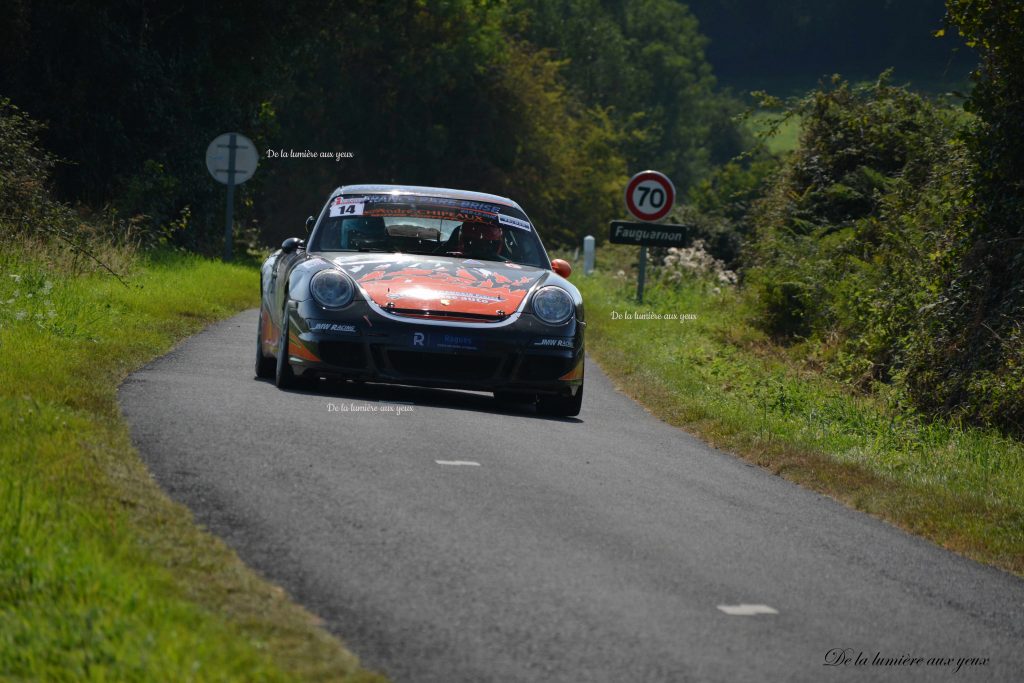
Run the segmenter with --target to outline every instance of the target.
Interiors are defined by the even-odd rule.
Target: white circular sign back
[[[206,154],[206,165],[211,175],[219,182],[227,184],[232,177],[235,185],[243,183],[252,177],[258,165],[259,154],[253,142],[244,135],[237,133],[226,133],[217,137],[209,144]],[[234,161],[232,167],[230,154],[234,146]]]
[[[674,204],[675,196],[674,186],[667,176],[657,171],[648,170],[635,174],[626,186],[625,199],[626,207],[633,216],[642,221],[656,221],[668,214]]]

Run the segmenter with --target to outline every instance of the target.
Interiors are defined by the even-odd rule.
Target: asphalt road
[[[659,421],[615,389],[593,361],[587,366],[587,392],[580,419],[548,419],[498,404],[488,395],[395,387],[330,385],[318,393],[280,391],[251,373],[257,312],[249,311],[208,329],[130,377],[121,388],[121,402],[136,444],[161,485],[249,562],[323,619],[369,667],[389,674],[394,681],[528,681],[1021,680],[1024,633],[1024,581],[957,556],[767,473]],[[953,664],[872,665],[876,652],[885,657],[954,658]],[[849,648],[854,661],[825,667],[828,651]],[[777,613],[729,614],[722,607],[762,605]],[[987,659],[955,670],[957,658]]]

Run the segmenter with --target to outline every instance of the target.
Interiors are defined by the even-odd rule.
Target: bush
[[[806,339],[830,372],[866,390],[876,382],[891,382],[906,405],[1024,435],[1024,210],[1024,190],[1017,179],[1024,164],[1024,147],[1017,130],[1024,114],[1024,8],[994,0],[980,4],[951,1],[949,21],[962,28],[971,45],[982,48],[983,61],[965,114],[889,84],[885,73],[874,86],[852,87],[837,78],[796,104],[793,111],[804,119],[800,143],[750,214],[755,234],[745,250],[747,293],[755,300],[760,327],[781,340]]]
[[[957,114],[889,82],[886,73],[874,85],[854,87],[836,78],[794,105],[804,124],[799,145],[751,213],[756,233],[744,256],[747,263],[746,279],[760,304],[762,327],[781,339],[812,337],[830,343],[840,339],[839,352],[871,358],[870,372],[859,380],[888,377],[894,358],[891,347],[900,329],[890,327],[892,317],[886,314],[894,287],[893,275],[903,272],[908,248],[917,248],[927,226],[896,218],[911,209],[922,188],[951,161],[950,140],[959,127]],[[920,273],[903,273],[916,287]]]
[[[5,98],[0,98],[0,229],[7,233],[27,234],[38,230],[40,226],[61,218],[62,207],[51,200],[47,186],[50,173],[56,163],[55,157],[40,148],[37,140],[43,126],[30,118]]]
[[[122,220],[107,211],[92,215],[82,214],[53,198],[50,189],[51,174],[59,160],[39,146],[38,136],[44,128],[5,98],[0,98],[0,244],[21,244],[23,249],[48,262],[62,272],[79,273],[97,269],[116,273],[128,265],[141,237],[136,220]]]
[[[762,150],[758,150],[716,167],[705,178],[690,189],[687,203],[674,210],[670,217],[672,221],[695,226],[706,242],[710,252],[733,268],[739,264],[743,242],[748,239],[753,231],[750,212],[755,202],[764,194],[767,183],[779,167],[780,159]]]
[[[1024,188],[1020,181],[1020,169],[1024,167],[1024,143],[1020,131],[1024,115],[1024,7],[1014,0],[948,0],[947,24],[956,27],[969,45],[979,51],[982,63],[972,76],[975,86],[966,106],[977,118],[965,137],[968,172],[958,178],[960,211],[948,222],[940,238],[947,252],[936,259],[944,265],[943,276],[935,283],[936,291],[923,309],[918,333],[908,338],[906,382],[917,404],[927,409],[956,413],[975,421],[995,424],[1016,434],[1024,435],[1024,248]]]

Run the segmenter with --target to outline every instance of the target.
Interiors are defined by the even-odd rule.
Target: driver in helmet
[[[483,223],[463,223],[461,227],[460,241],[461,246],[460,250],[466,257],[491,260],[500,260],[503,247],[503,232],[501,227]]]

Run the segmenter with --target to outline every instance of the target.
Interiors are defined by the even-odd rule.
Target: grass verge
[[[742,298],[730,288],[718,293],[712,284],[690,281],[675,286],[655,283],[647,289],[644,305],[635,303],[635,279],[599,271],[591,276],[573,278],[587,302],[588,349],[621,389],[647,407],[653,414],[793,481],[829,495],[965,555],[1024,576],[1024,444],[992,432],[929,419],[902,411],[882,395],[859,395],[815,370],[750,326]],[[637,319],[635,313],[657,314],[662,319]],[[685,314],[696,314],[696,320],[678,319]]]
[[[131,371],[209,323],[257,303],[257,269],[168,253],[122,260],[130,270],[123,284],[106,274],[74,274],[27,249],[0,254],[0,678],[18,680],[97,680],[380,681],[384,679],[360,669],[356,658],[318,625],[315,617],[290,601],[283,591],[253,574],[224,543],[196,527],[188,510],[170,501],[152,480],[132,446],[116,398],[116,386]]]

